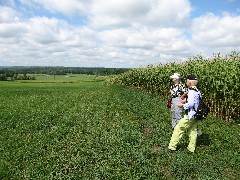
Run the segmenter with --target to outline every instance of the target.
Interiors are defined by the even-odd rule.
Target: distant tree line
[[[0,67],[0,77],[3,77],[4,75],[7,77],[9,77],[9,75],[20,74],[40,74],[57,75],[76,74],[81,74],[96,75],[100,76],[117,75],[125,72],[131,69],[129,68],[114,68],[94,67],[89,67],[91,68],[85,67],[63,67],[59,66],[55,67],[42,66],[38,67],[36,66],[32,67],[20,66],[12,66],[10,67]]]
[[[8,71],[9,72],[3,73],[5,74],[0,74],[0,81],[15,80],[36,80],[35,76],[34,75],[30,76],[27,76],[27,74],[20,75],[17,73],[12,73]]]

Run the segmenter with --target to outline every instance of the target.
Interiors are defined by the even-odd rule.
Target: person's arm
[[[182,99],[182,104],[188,103],[187,102],[187,97],[186,97]]]
[[[186,90],[180,98],[183,100],[187,98],[186,97],[188,93]]]
[[[185,109],[189,109],[194,106],[194,91],[189,91],[188,94],[188,102],[184,104],[183,103],[179,103],[178,106],[179,107],[183,107]]]
[[[189,109],[193,107],[194,107],[195,98],[195,94],[194,91],[189,91],[188,96],[188,102],[185,104],[183,104],[183,108],[185,109]]]

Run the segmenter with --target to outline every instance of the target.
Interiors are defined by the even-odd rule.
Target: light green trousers
[[[187,119],[187,115],[184,115],[184,116],[179,122],[174,129],[170,142],[168,148],[172,150],[176,150],[177,145],[179,142],[185,131],[188,130],[189,142],[189,144],[187,148],[190,152],[194,152],[196,147],[197,135],[197,124],[198,124],[197,120],[193,119],[189,120]]]

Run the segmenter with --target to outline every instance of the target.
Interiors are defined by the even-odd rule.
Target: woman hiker
[[[171,103],[172,121],[172,128],[174,129],[175,127],[178,123],[182,117],[182,107],[178,107],[178,105],[184,98],[187,93],[187,89],[183,83],[182,85],[180,78],[180,74],[176,73],[169,77],[172,79],[173,84],[171,86],[169,93],[169,99],[171,99]]]

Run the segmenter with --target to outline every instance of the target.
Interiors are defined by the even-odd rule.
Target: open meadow
[[[204,134],[198,138],[196,153],[190,155],[186,149],[188,141],[186,135],[182,140],[176,153],[167,153],[162,149],[168,145],[172,132],[170,111],[166,106],[166,102],[157,96],[129,88],[111,85],[111,86],[104,85],[103,79],[97,81],[95,76],[85,76],[81,79],[74,77],[64,77],[40,76],[33,81],[0,82],[0,179],[132,179],[240,179],[240,158],[239,154],[240,146],[240,132],[238,123],[230,124],[210,116],[204,121],[199,124]]]
[[[32,82],[39,83],[70,83],[87,82],[96,82],[103,81],[107,78],[105,77],[107,76],[86,75],[88,74],[75,74],[57,75],[39,74],[28,74],[32,77],[34,77],[37,79],[35,80],[23,80],[19,82],[29,82],[34,83]]]

